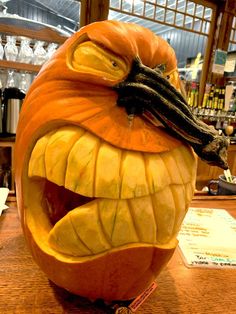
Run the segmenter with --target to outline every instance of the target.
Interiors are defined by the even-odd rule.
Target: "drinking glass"
[[[46,60],[46,55],[47,53],[45,49],[44,48],[44,42],[42,41],[37,41],[34,46],[34,51],[33,64],[38,65],[42,65]]]
[[[18,57],[18,61],[24,63],[31,63],[33,56],[34,55],[33,50],[30,46],[30,39],[26,38],[23,37],[21,40],[21,44]]]
[[[18,49],[16,45],[16,37],[14,36],[6,36],[7,43],[6,44],[4,48],[5,56],[6,56],[6,60],[11,61],[16,61],[18,54]]]
[[[53,55],[56,50],[58,46],[58,44],[54,43],[50,43],[47,48],[47,60],[51,58],[52,54]]]
[[[233,124],[232,126],[230,123],[226,126],[225,131],[225,132],[228,137],[233,134],[234,130]]]
[[[13,87],[17,87],[15,72],[14,70],[8,70],[7,73],[7,75],[6,88]]]
[[[4,49],[2,43],[2,39],[0,35],[0,60],[3,60],[4,53]]]
[[[29,84],[30,86],[29,80],[27,76],[27,73],[23,72],[20,73],[19,89],[26,94],[27,90],[28,92]]]

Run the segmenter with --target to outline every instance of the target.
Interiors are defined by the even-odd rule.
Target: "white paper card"
[[[235,68],[236,60],[234,59],[230,59],[232,60],[226,60],[225,66],[224,69],[225,72],[230,72],[228,73],[234,72]]]
[[[8,208],[9,207],[5,204],[9,193],[9,189],[4,187],[1,187],[0,190],[0,215],[2,214],[3,210]]]
[[[190,208],[184,220],[178,236],[179,245],[186,266],[191,267],[229,268],[236,268],[236,221],[225,209],[199,208]]]

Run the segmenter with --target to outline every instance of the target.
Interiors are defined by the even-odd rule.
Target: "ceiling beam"
[[[109,0],[81,0],[81,9],[80,26],[82,26],[98,21],[106,20],[108,18],[109,8]]]

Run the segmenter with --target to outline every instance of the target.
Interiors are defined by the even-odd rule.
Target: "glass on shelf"
[[[234,133],[234,129],[233,125],[230,124],[230,121],[229,123],[225,128],[225,132],[228,137]]]
[[[46,56],[47,60],[50,59],[52,55],[53,55],[56,50],[58,46],[58,44],[54,43],[50,43],[47,48],[47,54]]]
[[[16,45],[16,37],[14,36],[6,36],[6,39],[7,41],[5,45],[4,49],[6,60],[11,61],[16,61],[18,54],[18,49]]]
[[[7,77],[6,86],[5,86],[6,88],[13,87],[17,87],[16,79],[16,75],[14,70],[8,70],[7,73]]]
[[[28,74],[24,72],[21,72],[20,75],[20,79],[18,88],[23,92],[26,94],[28,90],[30,85],[29,78],[27,76]]]
[[[21,43],[18,57],[18,61],[22,63],[28,63],[28,64],[32,62],[33,56],[34,55],[33,50],[30,46],[30,39],[22,37],[24,38],[21,39]]]
[[[44,48],[44,42],[42,41],[36,41],[35,46],[34,44],[34,49],[33,64],[37,65],[41,65],[45,62],[47,57],[46,55],[47,53],[45,49]]]
[[[2,38],[0,35],[0,60],[3,60],[4,54],[4,49],[2,43]]]

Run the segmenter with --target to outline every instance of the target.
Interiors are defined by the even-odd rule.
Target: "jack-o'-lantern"
[[[137,25],[111,21],[104,21],[91,24],[83,28],[66,41],[43,67],[32,84],[22,107],[17,131],[15,155],[17,198],[24,234],[35,261],[54,283],[72,292],[90,299],[125,300],[133,298],[143,291],[155,278],[171,257],[177,245],[176,237],[194,192],[196,169],[196,152],[201,158],[226,168],[225,151],[226,141],[219,136],[217,132],[197,120],[191,113],[181,92],[175,53],[169,44],[149,30]]]

